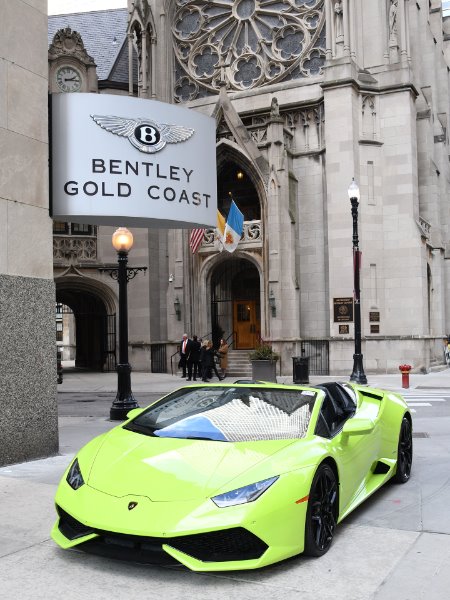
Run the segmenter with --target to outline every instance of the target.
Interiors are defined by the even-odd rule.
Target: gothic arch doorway
[[[226,219],[232,200],[234,200],[240,210],[244,215],[244,220],[248,221],[261,220],[261,206],[257,190],[253,182],[251,177],[245,167],[229,158],[220,160],[217,183],[218,191],[218,208]]]
[[[220,262],[214,269],[211,279],[211,308],[213,341],[216,345],[221,336],[232,341],[234,349],[249,349],[254,348],[260,338],[261,326],[260,285],[260,275],[256,266],[249,260],[239,257],[230,257]]]
[[[93,287],[86,285],[84,281],[82,286],[78,281],[71,281],[71,278],[62,278],[61,281],[56,280],[56,295],[57,311],[62,309],[65,313],[73,313],[73,318],[62,322],[72,323],[73,330],[69,336],[72,341],[75,351],[75,367],[95,371],[114,371],[116,366],[116,316],[111,305],[101,292]]]

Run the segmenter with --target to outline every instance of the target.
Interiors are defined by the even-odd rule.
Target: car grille
[[[172,564],[179,564],[162,549],[162,545],[166,544],[203,562],[220,562],[258,559],[269,547],[259,538],[244,528],[239,527],[230,529],[168,538],[159,538],[127,535],[89,528],[58,507],[58,512],[60,516],[59,529],[68,539],[76,539],[94,532],[99,536],[76,546],[81,550],[113,558],[143,563]]]
[[[173,538],[167,542],[171,546],[204,562],[215,562],[257,559],[267,550],[268,546],[259,538],[244,528],[234,528],[223,530]]]

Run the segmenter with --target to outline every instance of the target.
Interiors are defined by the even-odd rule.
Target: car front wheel
[[[405,483],[409,480],[411,472],[413,451],[412,434],[412,429],[410,421],[405,416],[402,421],[399,438],[396,473],[393,480],[397,483]]]
[[[306,555],[318,557],[326,553],[330,547],[332,542],[336,525],[338,514],[338,483],[334,472],[328,464],[322,464],[318,469],[313,480],[309,497],[308,504],[305,527],[305,545],[304,552]]]

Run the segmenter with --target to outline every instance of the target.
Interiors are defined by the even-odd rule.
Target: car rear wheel
[[[322,464],[318,469],[313,480],[309,496],[305,527],[305,545],[304,552],[306,555],[318,557],[326,553],[330,547],[332,542],[336,525],[338,513],[338,486],[336,477],[334,472],[328,464]]]
[[[397,483],[405,483],[409,480],[411,472],[413,450],[412,433],[412,429],[410,421],[405,416],[402,421],[399,438],[396,473],[393,479]]]

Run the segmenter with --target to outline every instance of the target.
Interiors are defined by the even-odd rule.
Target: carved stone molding
[[[182,102],[217,93],[222,85],[232,90],[245,90],[290,79],[306,78],[321,74],[325,59],[325,27],[324,0],[176,0],[177,8],[172,28],[176,61],[175,99]]]
[[[75,258],[78,262],[85,261],[87,262],[97,260],[97,240],[91,238],[87,239],[73,238],[65,236],[63,237],[53,236],[53,258],[55,262],[68,262],[70,258]]]
[[[66,57],[71,56],[87,66],[90,65],[95,66],[94,60],[87,52],[85,48],[80,34],[76,31],[72,31],[70,27],[57,31],[50,46],[48,56],[50,60],[54,60],[62,56]]]

